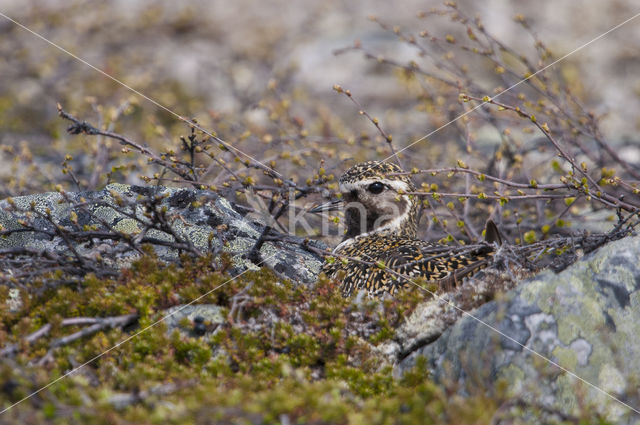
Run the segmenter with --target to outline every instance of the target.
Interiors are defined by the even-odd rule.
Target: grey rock
[[[195,337],[204,336],[196,331],[196,326],[199,324],[205,325],[206,330],[205,334],[210,334],[216,330],[217,326],[225,322],[226,318],[223,314],[223,307],[212,304],[194,304],[192,305],[180,305],[172,307],[163,312],[163,317],[167,317],[163,321],[167,329],[168,334],[178,331],[181,335]]]
[[[0,240],[0,249],[23,248],[39,251],[47,251],[62,255],[71,255],[69,243],[62,237],[53,233],[54,224],[68,230],[82,231],[84,226],[94,226],[94,230],[108,232],[120,232],[137,237],[149,238],[158,257],[168,262],[178,261],[180,252],[167,244],[179,240],[192,244],[199,253],[230,253],[232,261],[232,274],[259,268],[245,256],[256,243],[264,227],[261,223],[250,220],[241,214],[225,199],[209,191],[191,189],[144,187],[119,184],[111,184],[103,190],[94,192],[68,192],[63,194],[55,192],[24,196],[0,201],[0,223],[4,230],[24,229],[25,222],[32,230],[12,233]],[[306,284],[314,282],[322,264],[322,258],[300,246],[301,238],[287,236],[287,241],[267,241],[261,247],[260,256],[264,263],[283,277]],[[71,244],[78,254],[87,258],[103,258],[106,263],[115,268],[125,266],[140,254],[125,243],[97,237]],[[149,217],[143,201],[154,197],[158,199],[156,210],[166,209],[168,229],[144,229]],[[322,244],[310,240],[311,245],[322,248]]]
[[[419,304],[416,308],[396,330],[394,341],[390,343],[393,347],[383,347],[383,351],[390,353],[395,353],[396,358],[402,359],[418,348],[436,341],[446,330],[460,319],[468,305],[480,306],[497,291],[497,286],[491,283],[499,282],[499,288],[502,293],[514,287],[517,281],[515,276],[492,269],[482,271],[471,277],[464,279],[460,287],[455,291],[443,293]]]
[[[640,382],[640,339],[638,335],[640,317],[640,237],[636,236],[616,241],[586,256],[559,274],[547,271],[521,283],[502,298],[485,304],[472,312],[474,317],[463,317],[434,342],[414,351],[396,366],[396,373],[401,374],[415,363],[419,356],[425,356],[433,377],[438,381],[457,384],[462,394],[480,390],[489,392],[500,381],[507,384],[507,393],[528,403],[568,415],[577,414],[585,403],[594,406],[604,417],[615,423],[640,423],[640,416],[624,405],[533,353],[538,353],[576,375],[637,409],[640,405],[638,389]]]

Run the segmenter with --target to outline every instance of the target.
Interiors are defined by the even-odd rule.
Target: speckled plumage
[[[342,293],[346,296],[365,288],[371,296],[379,296],[385,293],[394,294],[398,289],[413,286],[404,276],[412,279],[420,277],[453,287],[462,277],[467,276],[486,266],[493,250],[490,244],[479,249],[459,248],[434,244],[417,239],[418,201],[406,193],[416,190],[408,175],[389,175],[403,171],[395,164],[372,161],[358,164],[346,171],[339,181],[342,194],[346,205],[345,218],[347,229],[344,240],[333,251],[337,258],[324,264],[323,271],[332,278],[342,277]],[[375,194],[380,188],[381,183],[384,187],[381,192]],[[350,260],[346,258],[358,258],[363,261]],[[355,206],[350,210],[349,205]]]

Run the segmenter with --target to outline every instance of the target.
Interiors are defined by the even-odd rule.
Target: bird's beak
[[[308,210],[309,213],[320,213],[338,210],[342,207],[343,202],[342,198],[337,200],[331,201],[324,204],[319,205]]]

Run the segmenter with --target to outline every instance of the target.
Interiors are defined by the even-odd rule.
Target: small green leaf
[[[523,235],[524,237],[524,241],[529,244],[533,243],[538,239],[534,230],[530,230]]]

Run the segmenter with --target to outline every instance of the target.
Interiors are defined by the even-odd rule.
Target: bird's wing
[[[412,241],[398,244],[395,248],[388,250],[385,254],[385,265],[392,270],[391,274],[405,276],[411,279],[421,277],[449,288],[457,286],[460,279],[486,266],[493,252],[493,247],[486,245],[467,247],[455,247],[444,245],[437,245],[419,241]],[[405,281],[402,286],[406,286],[411,283]]]
[[[455,287],[461,278],[486,266],[493,250],[489,245],[458,247],[432,244],[421,240],[398,238],[386,238],[378,240],[364,240],[349,247],[348,251],[337,253],[353,257],[359,257],[361,261],[349,260],[345,266],[339,258],[331,264],[325,264],[323,270],[328,276],[335,277],[339,270],[344,270],[346,273],[342,280],[342,291],[345,296],[351,295],[354,291],[364,289],[373,295],[379,295],[384,292],[394,293],[399,288],[411,286],[411,279],[424,278],[446,288]]]

